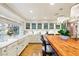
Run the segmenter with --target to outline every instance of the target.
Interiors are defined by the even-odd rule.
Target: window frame
[[[32,29],[36,29],[37,28],[36,23],[32,23]],[[35,25],[35,27],[33,28],[34,25]],[[33,25],[33,24],[35,24]]]
[[[49,29],[54,29],[54,23],[49,23]],[[53,28],[52,25],[51,24],[53,24]]]
[[[48,28],[49,26],[48,27],[48,23],[44,23],[44,29],[49,29]],[[45,24],[46,24],[46,25],[45,26]],[[47,25],[47,28],[46,27]]]
[[[55,25],[56,29],[60,29],[61,26],[59,25],[61,24],[57,24]],[[58,28],[58,26],[59,26],[59,27]]]
[[[42,29],[42,23],[37,23],[37,29]],[[40,25],[40,26],[39,25]],[[40,27],[41,26],[41,27]]]
[[[26,29],[30,29],[30,26],[31,26],[30,23],[26,23]],[[27,26],[27,24],[29,24],[29,26]],[[28,27],[28,28],[27,27]]]

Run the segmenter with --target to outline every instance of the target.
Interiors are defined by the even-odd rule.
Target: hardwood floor
[[[35,43],[37,44],[29,44],[23,51],[20,55],[21,56],[41,56],[42,54],[42,46],[43,45],[39,44]]]

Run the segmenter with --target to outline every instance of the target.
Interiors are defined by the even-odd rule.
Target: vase
[[[61,39],[66,40],[70,39],[69,38],[69,36],[60,35]]]

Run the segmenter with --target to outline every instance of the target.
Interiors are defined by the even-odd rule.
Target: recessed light
[[[32,9],[31,11],[30,9],[30,13],[33,13]]]
[[[56,3],[49,3],[50,5],[54,5]]]
[[[47,17],[44,17],[44,19],[47,19]]]
[[[31,17],[34,19],[36,19],[36,16]]]

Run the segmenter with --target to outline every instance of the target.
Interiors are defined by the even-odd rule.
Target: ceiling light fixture
[[[36,19],[36,16],[31,17],[34,19]]]
[[[47,19],[47,17],[44,17],[44,19]]]
[[[31,11],[30,9],[30,13],[33,13],[32,9]]]
[[[54,5],[56,3],[49,3],[50,5]]]

